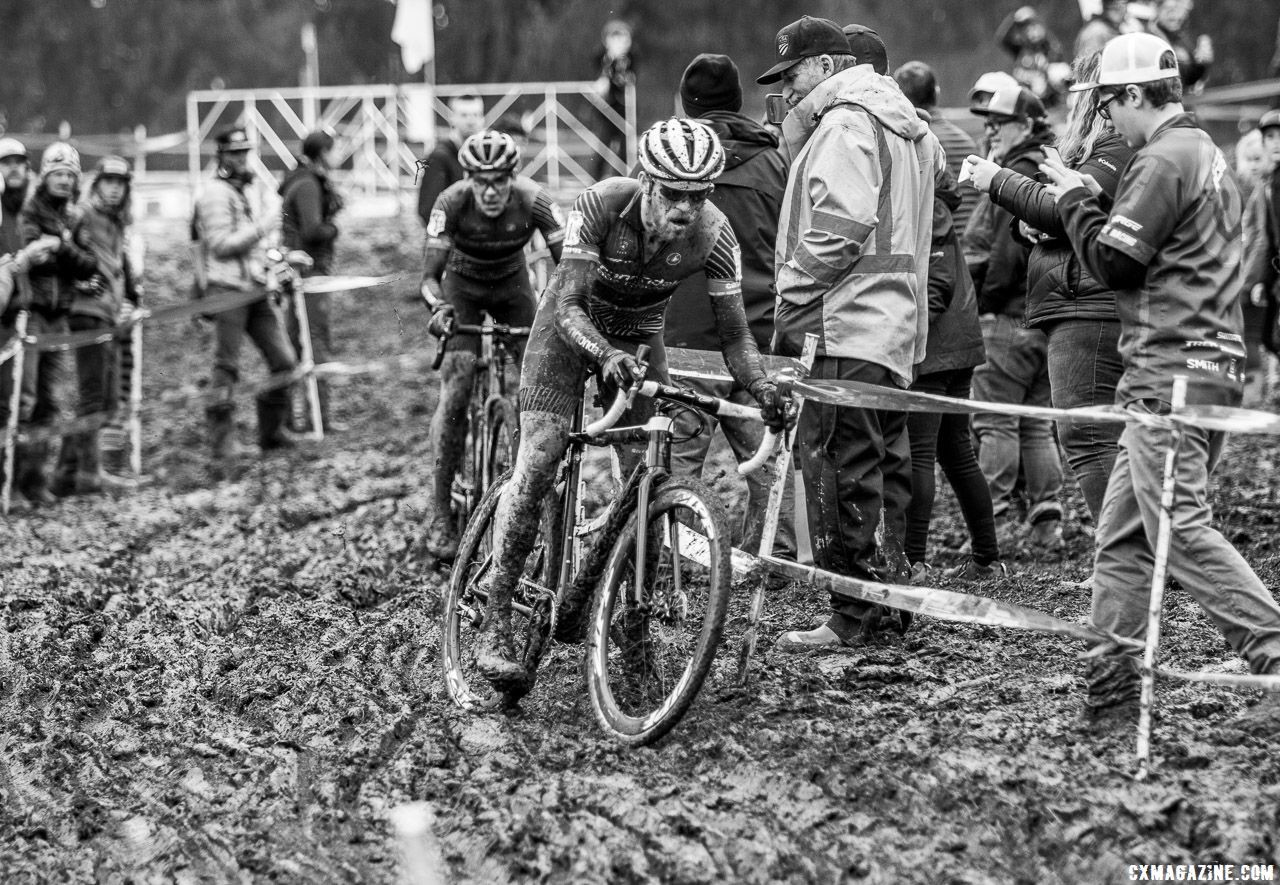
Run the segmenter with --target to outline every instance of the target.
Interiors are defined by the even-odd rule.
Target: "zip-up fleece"
[[[876,74],[869,65],[858,65],[829,77],[790,111],[782,129],[789,156],[794,157],[784,197],[775,257],[778,298],[776,316],[778,350],[799,354],[806,333],[817,333],[819,356],[854,358],[884,366],[904,389],[913,381],[913,367],[924,359],[928,323],[927,286],[935,176],[946,165],[941,145],[892,79]]]

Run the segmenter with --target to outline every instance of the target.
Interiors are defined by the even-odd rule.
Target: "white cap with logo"
[[[1159,37],[1149,33],[1132,33],[1118,36],[1110,40],[1103,49],[1099,64],[1097,81],[1073,84],[1070,91],[1079,92],[1105,86],[1118,86],[1159,81],[1179,76],[1176,57],[1170,45]]]

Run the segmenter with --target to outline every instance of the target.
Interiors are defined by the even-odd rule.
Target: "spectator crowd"
[[[1280,111],[1269,112],[1235,145],[1233,165],[1184,108],[1183,97],[1204,87],[1215,60],[1211,39],[1186,32],[1193,0],[1103,1],[1068,50],[1029,5],[1011,12],[996,35],[1012,69],[984,74],[967,92],[969,113],[982,122],[980,145],[939,111],[940,97],[957,91],[921,59],[891,65],[892,51],[873,28],[806,16],[776,32],[774,64],[754,79],[781,92],[770,120],[747,116],[739,67],[726,54],[704,53],[691,60],[676,88],[684,116],[710,127],[727,157],[708,200],[729,220],[741,251],[741,298],[758,351],[799,357],[809,334],[818,339],[811,377],[1015,405],[1116,407],[1150,416],[1171,411],[1173,375],[1188,376],[1188,404],[1266,403],[1280,336]],[[842,575],[895,584],[1002,577],[1014,547],[1049,553],[1063,546],[1064,476],[1077,480],[1096,537],[1091,623],[1119,637],[1140,638],[1144,630],[1167,434],[1149,423],[1060,422],[1005,414],[925,414],[809,402],[795,430],[803,506],[787,490],[774,553],[796,559],[806,532],[816,566]],[[103,157],[86,177],[75,148],[56,142],[36,161],[19,141],[0,138],[0,308],[8,337],[20,309],[36,336],[120,327],[141,307],[144,287],[129,258],[131,166],[120,157]],[[15,449],[13,487],[35,508],[69,495],[128,491],[121,399],[134,369],[119,339],[66,352],[29,350],[21,370],[18,421],[28,436]],[[319,131],[302,140],[297,168],[281,183],[281,216],[257,217],[245,193],[252,176],[247,133],[234,127],[217,135],[217,171],[199,193],[191,226],[196,294],[216,303],[265,288],[264,244],[279,233],[284,247],[310,255],[308,274],[331,274],[341,199],[329,179],[334,139]],[[1181,452],[1169,568],[1256,673],[1280,675],[1280,606],[1230,543],[1213,529],[1204,491],[1223,448],[1224,434],[1188,427]],[[452,100],[450,130],[425,160],[417,211],[436,248],[450,248],[443,211],[475,188],[476,201],[527,199],[558,260],[561,215],[540,192],[496,178],[473,156],[486,135],[484,102],[469,96]],[[207,428],[214,464],[235,459],[233,396],[246,335],[275,375],[297,370],[301,331],[275,299],[257,299],[218,313]],[[906,614],[834,595],[824,624],[783,634],[781,651],[873,643],[911,626]],[[631,28],[610,21],[597,62],[603,110],[591,125],[600,144],[616,148],[624,88],[636,79]],[[705,275],[684,278],[666,311],[665,345],[709,351],[720,347]],[[1133,716],[1139,668],[1128,655],[1104,655],[1090,665],[1086,714],[1097,724]],[[957,496],[970,538],[963,563],[940,574],[926,558],[938,465]],[[287,385],[256,397],[260,449],[288,448],[307,419],[291,412]],[[80,417],[104,416],[100,426],[65,433],[56,458],[40,429],[59,421],[72,363]],[[478,265],[440,254],[424,292],[437,311]],[[308,296],[310,347],[319,363],[330,353],[328,306],[323,295]],[[757,479],[738,535],[745,547],[758,545],[769,488]],[[721,429],[739,460],[751,456],[760,426],[726,419]],[[674,470],[697,474],[707,457],[708,434],[674,452]],[[698,381],[704,393],[755,403],[738,382]],[[450,361],[450,400],[459,402],[474,359]],[[434,486],[443,490],[459,459],[439,453]],[[323,386],[318,397],[325,430],[339,430]],[[0,412],[8,413],[13,378],[0,369]],[[1269,729],[1280,723],[1280,705],[1252,714]],[[437,422],[466,420],[443,407]],[[433,546],[447,559],[457,540]]]

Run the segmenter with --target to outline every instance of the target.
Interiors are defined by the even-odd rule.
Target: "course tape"
[[[1081,640],[1093,646],[1102,646],[1116,650],[1141,650],[1141,641],[1115,636],[1079,623],[1067,621],[1024,606],[942,589],[893,585],[852,578],[769,556],[757,557],[763,568],[773,573],[804,582],[835,595],[883,605],[949,621],[1038,631]]]
[[[1280,675],[1259,675],[1177,671],[1158,668],[1154,671],[1159,676],[1186,681],[1242,688],[1249,688],[1280,692]]]

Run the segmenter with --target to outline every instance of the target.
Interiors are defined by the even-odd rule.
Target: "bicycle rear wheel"
[[[487,710],[515,702],[532,687],[536,671],[549,639],[553,601],[560,563],[560,503],[554,490],[544,502],[539,533],[513,595],[512,634],[517,656],[530,675],[522,689],[497,693],[476,668],[473,649],[485,622],[487,595],[479,585],[492,566],[493,520],[498,502],[511,477],[509,473],[501,477],[482,496],[463,535],[452,569],[444,606],[441,650],[446,686],[455,703],[467,710]]]
[[[593,602],[587,642],[587,680],[592,704],[601,725],[623,744],[639,746],[658,740],[675,726],[695,699],[713,662],[721,638],[731,581],[730,543],[724,511],[704,484],[694,479],[669,477],[654,490],[649,509],[641,604],[634,600],[639,513],[633,513],[613,546]]]

